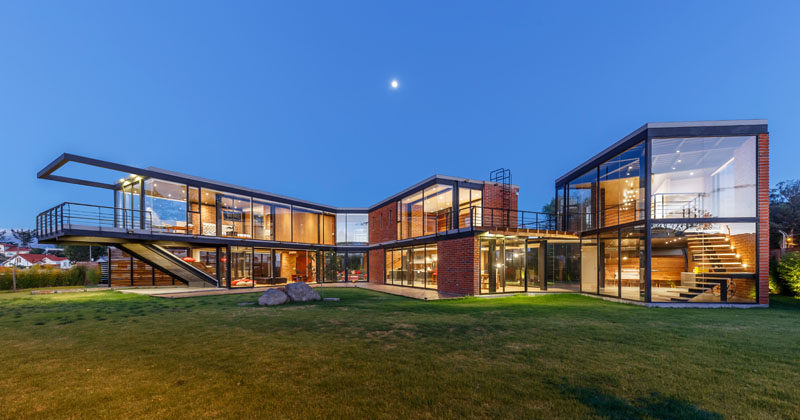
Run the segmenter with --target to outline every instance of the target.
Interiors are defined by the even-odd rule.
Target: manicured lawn
[[[170,300],[108,292],[32,296],[26,293],[0,294],[0,418],[38,417],[131,418],[197,417],[326,418],[554,418],[646,418],[797,417],[800,407],[800,300],[774,297],[771,309],[655,309],[612,303],[575,295],[560,295],[423,302],[357,289],[324,289],[324,295],[341,297],[341,302],[295,305],[272,308],[237,306],[238,302],[255,301],[253,294]]]

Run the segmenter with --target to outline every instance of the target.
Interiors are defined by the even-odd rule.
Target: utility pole
[[[19,256],[19,246],[17,246],[16,248],[16,252],[15,259],[14,257],[15,263],[13,264],[12,279],[12,288],[13,292],[16,292],[17,290],[16,282],[17,260]]]

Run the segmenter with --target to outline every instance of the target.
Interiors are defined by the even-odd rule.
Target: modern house
[[[551,214],[518,210],[519,186],[512,184],[509,170],[495,170],[487,181],[435,175],[368,207],[339,208],[150,167],[139,168],[65,153],[38,173],[37,177],[113,190],[113,206],[63,203],[36,216],[38,239],[45,243],[100,243],[114,246],[110,254],[111,285],[181,284],[216,287],[256,287],[297,281],[312,282],[366,281],[467,295],[544,292],[574,292],[657,305],[692,304],[764,305],[768,303],[768,250],[769,140],[766,120],[719,121],[645,124],[555,181],[555,212]],[[129,174],[114,182],[71,178],[54,174],[69,161]]]

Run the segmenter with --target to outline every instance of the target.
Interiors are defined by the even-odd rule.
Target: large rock
[[[296,302],[317,301],[321,300],[320,295],[312,288],[304,282],[296,282],[294,283],[290,283],[285,286],[286,293],[292,301]]]
[[[258,299],[258,304],[262,306],[271,306],[280,305],[285,303],[289,301],[287,294],[280,290],[275,288],[270,288],[265,291]]]

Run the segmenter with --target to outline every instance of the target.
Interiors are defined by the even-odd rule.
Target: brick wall
[[[769,134],[765,133],[758,136],[758,192],[757,196],[758,204],[758,216],[759,220],[758,233],[758,289],[759,303],[764,304],[769,303],[769,202]]]
[[[503,208],[502,201],[502,189],[500,184],[488,182],[484,184],[483,197],[483,206],[490,208]],[[519,187],[512,187],[509,210],[517,210],[518,197]]]
[[[369,251],[369,283],[383,284],[385,277],[384,271],[385,269],[385,254],[383,249],[374,249]]]
[[[438,290],[444,292],[472,295],[478,294],[479,280],[479,249],[477,237],[469,236],[462,238],[445,240],[437,242],[438,264]]]
[[[372,244],[395,240],[397,236],[396,214],[397,206],[396,202],[392,202],[384,206],[369,213],[369,243]]]

